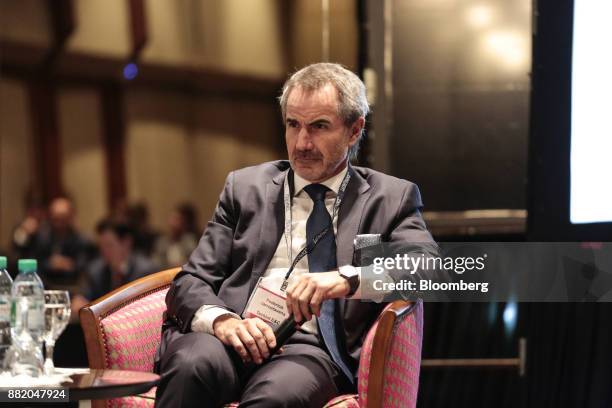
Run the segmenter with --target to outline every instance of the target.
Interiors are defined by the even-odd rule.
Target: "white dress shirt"
[[[303,189],[311,183],[294,173],[294,195],[291,206],[291,240],[286,240],[283,232],[279,244],[263,276],[266,277],[278,274],[284,275],[295,257],[306,244],[306,223],[314,205],[312,199]],[[215,305],[203,305],[196,312],[191,325],[192,331],[214,334],[213,323],[219,317],[225,315],[231,315],[236,318],[241,319],[238,315],[222,307]],[[348,168],[344,168],[340,173],[321,183],[330,189],[326,194],[325,204],[330,216],[333,212],[333,205]],[[297,264],[291,275],[291,279],[305,273],[309,273],[308,257],[304,256]],[[302,324],[302,330],[311,333],[317,333],[316,315],[311,320]],[[287,241],[289,241],[291,248],[291,261],[287,256]],[[337,233],[337,213],[333,220],[334,232]],[[351,297],[357,299],[357,294]]]

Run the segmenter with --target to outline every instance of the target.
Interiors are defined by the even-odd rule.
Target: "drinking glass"
[[[45,327],[43,335],[43,339],[45,342],[45,353],[46,357],[44,365],[45,374],[52,374],[54,370],[53,357],[53,353],[56,340],[64,330],[69,322],[71,310],[70,307],[70,297],[68,291],[60,290],[44,290],[45,302]]]

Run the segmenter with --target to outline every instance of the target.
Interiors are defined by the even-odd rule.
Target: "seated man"
[[[395,242],[433,242],[419,213],[422,205],[418,189],[414,184],[369,169],[349,166],[349,156],[356,152],[369,108],[364,85],[356,75],[336,64],[321,63],[308,66],[294,74],[284,86],[280,100],[289,161],[270,162],[230,173],[213,216],[189,261],[176,276],[166,297],[167,309],[160,346],[156,358],[156,369],[161,375],[156,398],[157,407],[219,406],[232,401],[240,401],[241,406],[278,407],[320,407],[335,396],[356,390],[356,374],[361,348],[365,336],[385,304],[358,301],[359,271],[352,266],[354,255],[353,241],[358,234],[380,234],[383,240]],[[276,297],[286,288],[286,315],[303,324],[278,353],[270,357],[270,349],[277,345],[270,324],[278,323],[278,319],[265,322],[266,314],[251,308],[264,282]],[[284,278],[293,263],[295,267],[287,283]]]
[[[110,219],[106,219],[99,222],[96,228],[97,233],[100,256],[92,262],[87,270],[88,286],[83,295],[90,301],[94,300],[115,289],[127,283],[159,270],[158,266],[146,257],[133,251],[133,232],[130,226],[125,223]]]
[[[45,284],[45,288],[52,289],[64,289],[73,291],[77,290],[84,277],[85,269],[94,252],[93,245],[78,230],[75,224],[76,211],[73,201],[66,197],[57,197],[50,202],[49,209],[49,223],[39,223],[32,217],[24,223],[24,228],[29,224],[36,225],[24,229],[33,231],[33,234],[23,234],[19,228],[15,231],[14,238],[15,244],[17,248],[17,238],[23,235],[28,243],[21,247],[20,256],[28,256],[39,260],[39,273]]]

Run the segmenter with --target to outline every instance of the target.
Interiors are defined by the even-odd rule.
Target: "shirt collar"
[[[321,182],[320,184],[324,185],[334,192],[337,195],[343,180],[348,170],[348,164],[341,172],[334,176],[326,180]],[[296,196],[301,193],[304,187],[313,183],[304,179],[294,172],[294,190]]]

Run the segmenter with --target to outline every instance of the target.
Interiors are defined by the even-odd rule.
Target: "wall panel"
[[[5,79],[0,79],[0,248],[8,249],[11,241],[12,230],[24,215],[24,198],[33,181],[33,151],[31,130],[29,122],[29,105],[27,88],[24,82]]]
[[[392,19],[386,28],[392,37],[392,45],[388,51],[392,57],[391,75],[387,78],[390,92],[381,102],[392,102],[384,108],[392,111],[392,122],[388,129],[377,127],[377,133],[388,132],[389,150],[389,170],[393,175],[413,181],[419,185],[427,210],[442,211],[458,211],[480,209],[524,209],[526,197],[528,116],[531,57],[531,17],[529,1],[502,2],[491,0],[476,3],[469,1],[396,1],[387,2]],[[379,75],[385,75],[382,58],[373,62]],[[371,43],[372,49],[381,43]]]
[[[323,20],[321,1],[301,0],[296,0],[290,3],[289,21],[290,43],[289,52],[291,56],[290,65],[291,71],[309,64],[322,61],[322,18]],[[353,70],[357,69],[357,52],[358,48],[356,2],[351,0],[330,0],[329,11],[330,15],[329,62],[338,62]]]
[[[168,215],[174,206],[181,201],[189,201],[195,204],[200,212],[202,220],[207,220],[212,213],[227,175],[231,170],[267,161],[287,157],[284,152],[280,122],[274,100],[270,102],[226,97],[199,97],[169,92],[129,91],[126,100],[126,159],[128,198],[132,201],[144,201],[150,205],[152,224],[158,228],[165,228]]]
[[[58,104],[59,126],[62,154],[62,178],[64,187],[69,195],[74,199],[77,210],[77,224],[85,233],[93,235],[96,223],[108,213],[107,200],[104,148],[103,144],[100,100],[95,88],[62,88],[58,93]]]
[[[50,45],[51,32],[50,25],[50,19],[48,15],[45,0],[21,0],[17,1],[4,1],[0,2],[0,37],[4,40],[8,40],[41,46],[45,47]]]
[[[280,115],[273,100],[269,103],[244,100],[233,101],[221,98],[201,98],[197,105],[194,151],[196,155],[194,172],[199,176],[195,187],[204,219],[210,218],[228,173],[233,170],[267,161],[286,158]]]
[[[283,45],[285,39],[281,33],[282,19],[278,0],[253,0],[247,1],[235,0],[179,1],[153,0],[147,3],[147,20],[149,24],[149,41],[143,52],[143,61],[216,68],[229,72],[276,78],[283,75],[286,69]]]
[[[99,54],[118,57],[127,57],[131,50],[131,41],[129,35],[129,13],[127,1],[76,0],[75,0],[74,1],[76,27],[67,45],[69,50]]]
[[[189,125],[190,121],[189,106],[189,98],[179,94],[144,91],[137,91],[126,94],[126,145],[125,156],[126,160],[127,194],[129,202],[143,202],[149,205],[151,221],[156,228],[164,228],[170,211],[177,202],[193,199],[193,175],[190,169],[191,164],[189,158],[190,146]]]

